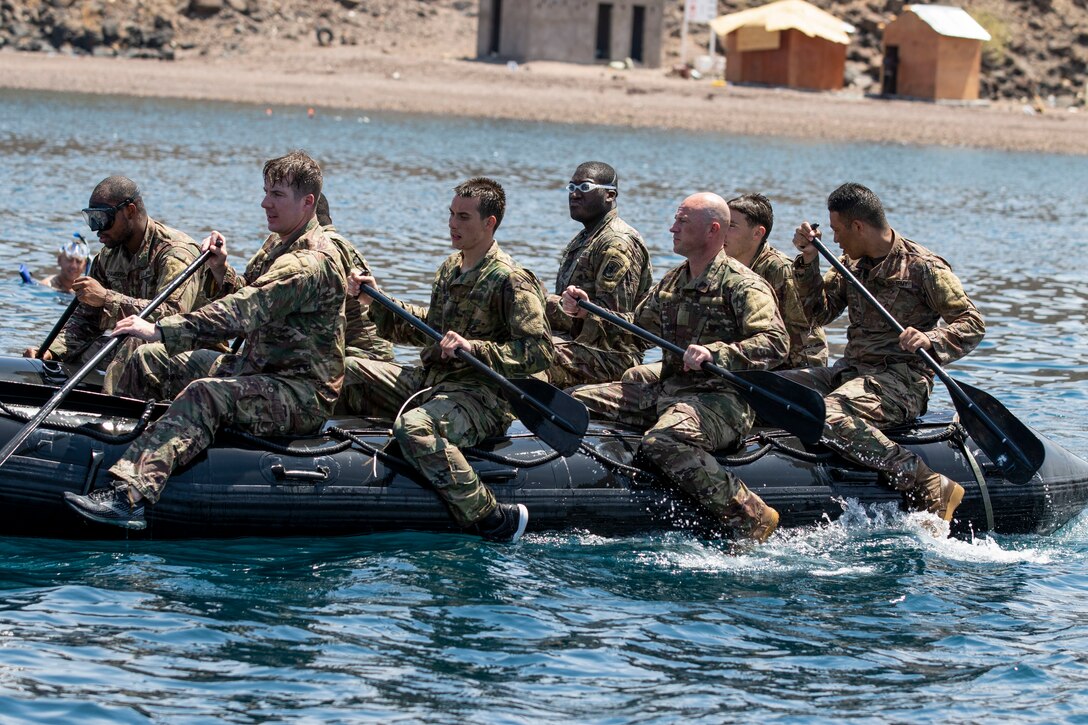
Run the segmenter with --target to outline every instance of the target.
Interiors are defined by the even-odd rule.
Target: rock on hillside
[[[0,0],[0,49],[167,59],[198,55],[223,56],[260,53],[272,43],[364,45],[370,51],[427,58],[471,57],[475,50],[476,16],[479,0]],[[982,97],[994,99],[1026,99],[1053,96],[1063,104],[1085,99],[1088,76],[1088,0],[964,0],[964,6],[995,38],[983,47]],[[847,86],[870,93],[879,90],[882,28],[903,8],[904,0],[811,0],[856,26],[857,32],[848,52]],[[678,61],[682,2],[669,1],[666,22],[666,67]],[[719,0],[719,12],[726,13],[761,4],[764,0]],[[709,40],[705,26],[691,26],[690,54]]]

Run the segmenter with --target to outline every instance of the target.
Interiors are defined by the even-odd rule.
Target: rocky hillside
[[[478,0],[0,0],[0,49],[120,56],[171,60],[193,55],[227,56],[260,52],[274,43],[364,45],[379,52],[427,57],[470,57],[474,52]],[[982,95],[988,99],[1025,99],[1054,97],[1059,106],[1084,101],[1088,79],[1088,0],[965,0],[964,6],[995,38],[983,48]],[[881,29],[903,8],[903,0],[811,0],[858,27],[848,55],[847,86],[871,93],[879,89]],[[666,67],[678,60],[681,2],[670,2],[666,23]],[[760,4],[764,0],[719,0],[722,14]],[[691,27],[691,52],[707,41],[705,26]]]

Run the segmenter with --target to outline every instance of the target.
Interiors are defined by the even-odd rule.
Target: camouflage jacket
[[[246,344],[240,353],[226,358],[217,373],[222,376],[261,374],[277,376],[294,391],[300,401],[312,402],[316,409],[329,416],[343,383],[344,317],[345,284],[339,252],[327,239],[314,218],[295,239],[284,239],[272,233],[249,264],[241,277],[228,265],[219,298],[196,311],[164,318],[158,322],[168,351],[174,354],[245,334]]]
[[[890,253],[880,261],[867,258],[855,261],[843,255],[840,259],[903,327],[913,327],[927,334],[933,344],[931,353],[938,362],[945,364],[960,358],[975,348],[984,336],[985,326],[980,314],[945,261],[924,247],[893,232],[893,243]],[[848,340],[843,359],[848,365],[884,365],[904,362],[933,377],[919,355],[903,351],[898,344],[899,335],[841,274],[833,268],[821,277],[817,260],[806,266],[799,254],[794,264],[799,293],[806,310],[814,324],[827,324],[847,309],[849,314]]]
[[[786,369],[826,366],[828,359],[828,351],[826,337],[822,327],[810,324],[798,295],[791,258],[764,241],[760,246],[750,268],[770,285],[777,299],[779,310],[789,335],[790,343],[789,355],[781,367]]]
[[[532,273],[520,267],[495,242],[475,268],[461,271],[461,252],[454,253],[446,259],[435,275],[430,306],[426,308],[397,303],[439,332],[455,331],[471,342],[471,354],[505,377],[524,377],[546,369],[550,365],[553,349],[540,283]],[[377,324],[379,334],[395,343],[425,346],[419,356],[426,369],[425,386],[442,384],[446,388],[486,386],[497,391],[497,385],[458,359],[442,360],[438,344],[379,304],[371,303],[369,313]]]
[[[771,290],[764,280],[721,250],[699,277],[692,279],[686,262],[669,271],[638,306],[634,316],[637,324],[685,349],[692,344],[704,345],[714,356],[713,362],[727,369],[766,369],[778,366],[788,353],[789,338]],[[684,371],[682,358],[667,352],[663,356],[661,384],[668,395],[718,391],[730,387],[722,378],[712,373]]]
[[[554,331],[568,334],[577,342],[596,349],[640,353],[645,347],[638,338],[591,315],[581,319],[571,318],[562,311],[558,297],[570,285],[578,286],[588,293],[591,302],[618,313],[630,312],[650,288],[652,281],[652,270],[647,249],[638,231],[624,222],[614,208],[607,213],[597,225],[576,235],[566,247],[557,277],[554,296],[548,298],[546,308],[548,320]]]
[[[88,274],[106,288],[108,297],[102,309],[81,303],[49,350],[55,358],[63,360],[77,359],[81,352],[103,332],[124,317],[137,314],[199,256],[199,247],[190,237],[149,217],[142,245],[135,255],[130,255],[123,247],[105,248],[94,258]],[[195,309],[203,282],[204,270],[199,270],[147,318],[153,321],[162,317]]]
[[[345,298],[345,354],[349,356],[386,361],[392,361],[394,356],[392,343],[378,336],[376,326],[366,313],[366,309],[354,298]],[[366,261],[346,239],[338,233],[333,225],[326,225],[321,228],[327,239],[337,248],[346,279],[352,270],[359,270],[368,275],[373,274]]]

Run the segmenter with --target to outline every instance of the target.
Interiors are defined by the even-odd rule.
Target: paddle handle
[[[4,464],[48,416],[57,408],[67,395],[119,345],[122,338],[114,336],[97,352],[72,376],[65,383],[0,451],[0,467]],[[173,280],[136,316],[145,319],[196,272],[212,253],[210,248],[195,259],[188,267]],[[214,246],[222,247],[221,240]]]
[[[458,358],[498,384],[508,393],[530,405],[541,413],[551,422],[570,433],[580,436],[584,433],[564,418],[555,414],[548,406],[534,396],[527,394],[503,376],[478,359],[462,347],[455,352]],[[360,285],[360,291],[379,303],[395,315],[438,342],[442,340],[444,336],[421,319],[412,314],[388,297],[368,285]]]

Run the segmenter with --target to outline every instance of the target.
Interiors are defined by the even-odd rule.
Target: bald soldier
[[[672,230],[674,251],[686,260],[668,272],[640,303],[632,315],[636,324],[687,350],[682,359],[665,352],[660,380],[652,382],[623,382],[581,386],[571,393],[586,404],[594,416],[645,429],[640,450],[656,465],[667,482],[690,495],[735,536],[764,542],[778,526],[779,514],[748,488],[736,475],[719,464],[713,453],[735,447],[750,430],[755,416],[751,408],[724,379],[701,368],[706,361],[731,370],[766,369],[779,365],[788,352],[788,336],[768,284],[725,252],[723,245],[731,214],[727,203],[717,194],[699,193],[686,198],[677,210]],[[587,313],[576,303],[590,298],[584,290],[571,286],[563,294],[563,310],[574,318],[584,318]]]
[[[910,504],[950,521],[965,492],[961,485],[931,470],[917,455],[890,440],[880,429],[909,423],[926,410],[935,375],[915,352],[924,348],[942,365],[961,358],[979,345],[986,330],[982,317],[945,261],[921,245],[901,236],[889,226],[880,199],[869,188],[850,182],[830,193],[827,202],[834,239],[843,251],[842,262],[905,329],[899,334],[836,269],[820,275],[817,250],[811,240],[822,235],[805,221],[796,230],[793,241],[800,253],[795,260],[796,278],[806,312],[815,324],[826,324],[848,311],[847,347],[842,358],[829,368],[788,371],[782,374],[818,390],[825,398],[827,414],[823,437],[847,458],[879,472],[887,483],[905,493]]]

